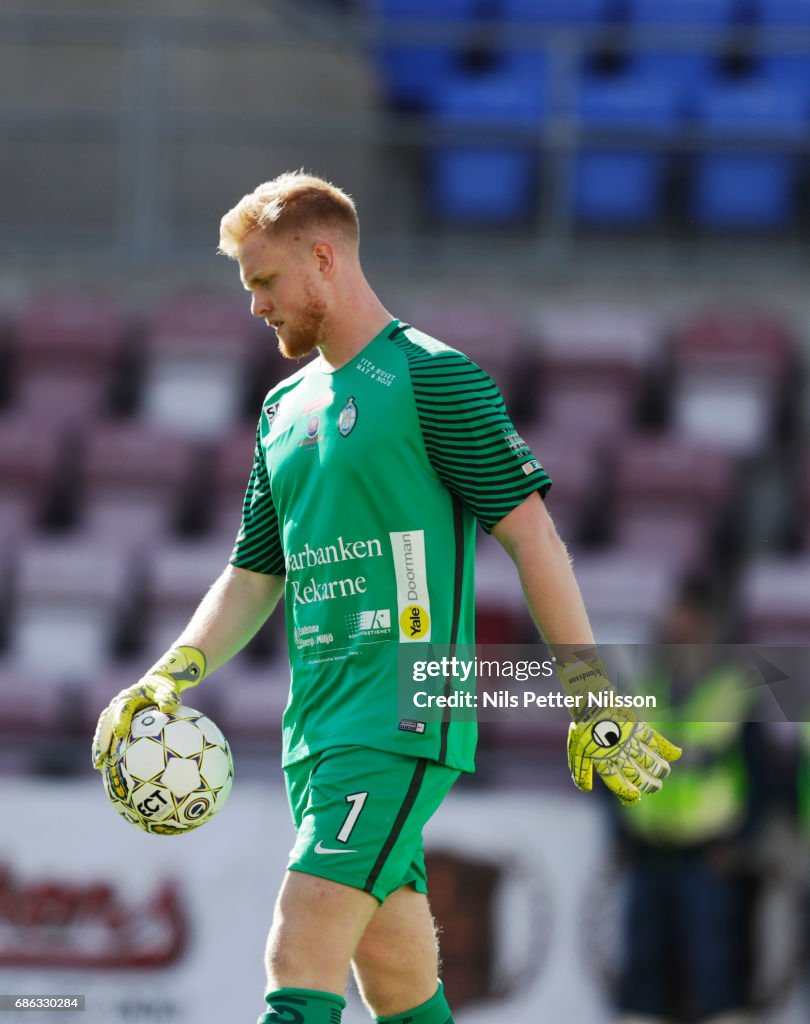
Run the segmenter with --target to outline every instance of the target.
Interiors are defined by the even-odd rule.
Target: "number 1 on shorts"
[[[348,843],[349,839],[368,796],[368,792],[361,792],[347,795],[344,800],[352,805],[342,826],[336,838],[339,842]]]

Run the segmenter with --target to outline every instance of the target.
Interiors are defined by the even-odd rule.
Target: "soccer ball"
[[[182,834],[198,827],[210,819],[223,805],[231,789],[234,770],[229,743],[213,721],[198,711],[182,705],[172,714],[161,713],[155,706],[144,709],[133,716],[129,737],[115,742],[102,772],[106,793],[116,810],[130,823],[149,833],[165,835]]]

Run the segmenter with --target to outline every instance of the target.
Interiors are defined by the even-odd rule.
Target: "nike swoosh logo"
[[[350,849],[338,849],[324,848],[321,841],[319,841],[314,849],[314,853],[323,855],[326,854],[348,854],[357,853],[358,851]]]

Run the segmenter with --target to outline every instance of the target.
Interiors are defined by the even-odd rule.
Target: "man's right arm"
[[[203,598],[188,624],[168,652],[159,659],[137,683],[116,695],[100,716],[94,736],[92,754],[94,767],[101,768],[115,737],[121,738],[128,735],[132,716],[144,707],[155,705],[164,712],[172,712],[180,704],[180,693],[220,667],[243,648],[272,613],[283,593],[285,580],[283,576],[260,573],[228,565]]]
[[[273,612],[284,592],[285,577],[261,573],[228,565],[206,594],[186,627],[177,639],[174,646],[189,646],[201,651],[205,658],[207,676],[219,668],[244,647]]]

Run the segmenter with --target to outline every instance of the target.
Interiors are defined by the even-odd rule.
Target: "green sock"
[[[393,1016],[380,1017],[376,1018],[378,1024],[454,1024],[451,1011],[445,996],[442,985],[440,981],[437,991],[430,1000],[414,1008]]]
[[[282,988],[268,994],[265,998],[270,1009],[259,1018],[256,1024],[340,1024],[343,1009],[347,1003],[342,996],[328,992],[296,988]]]

